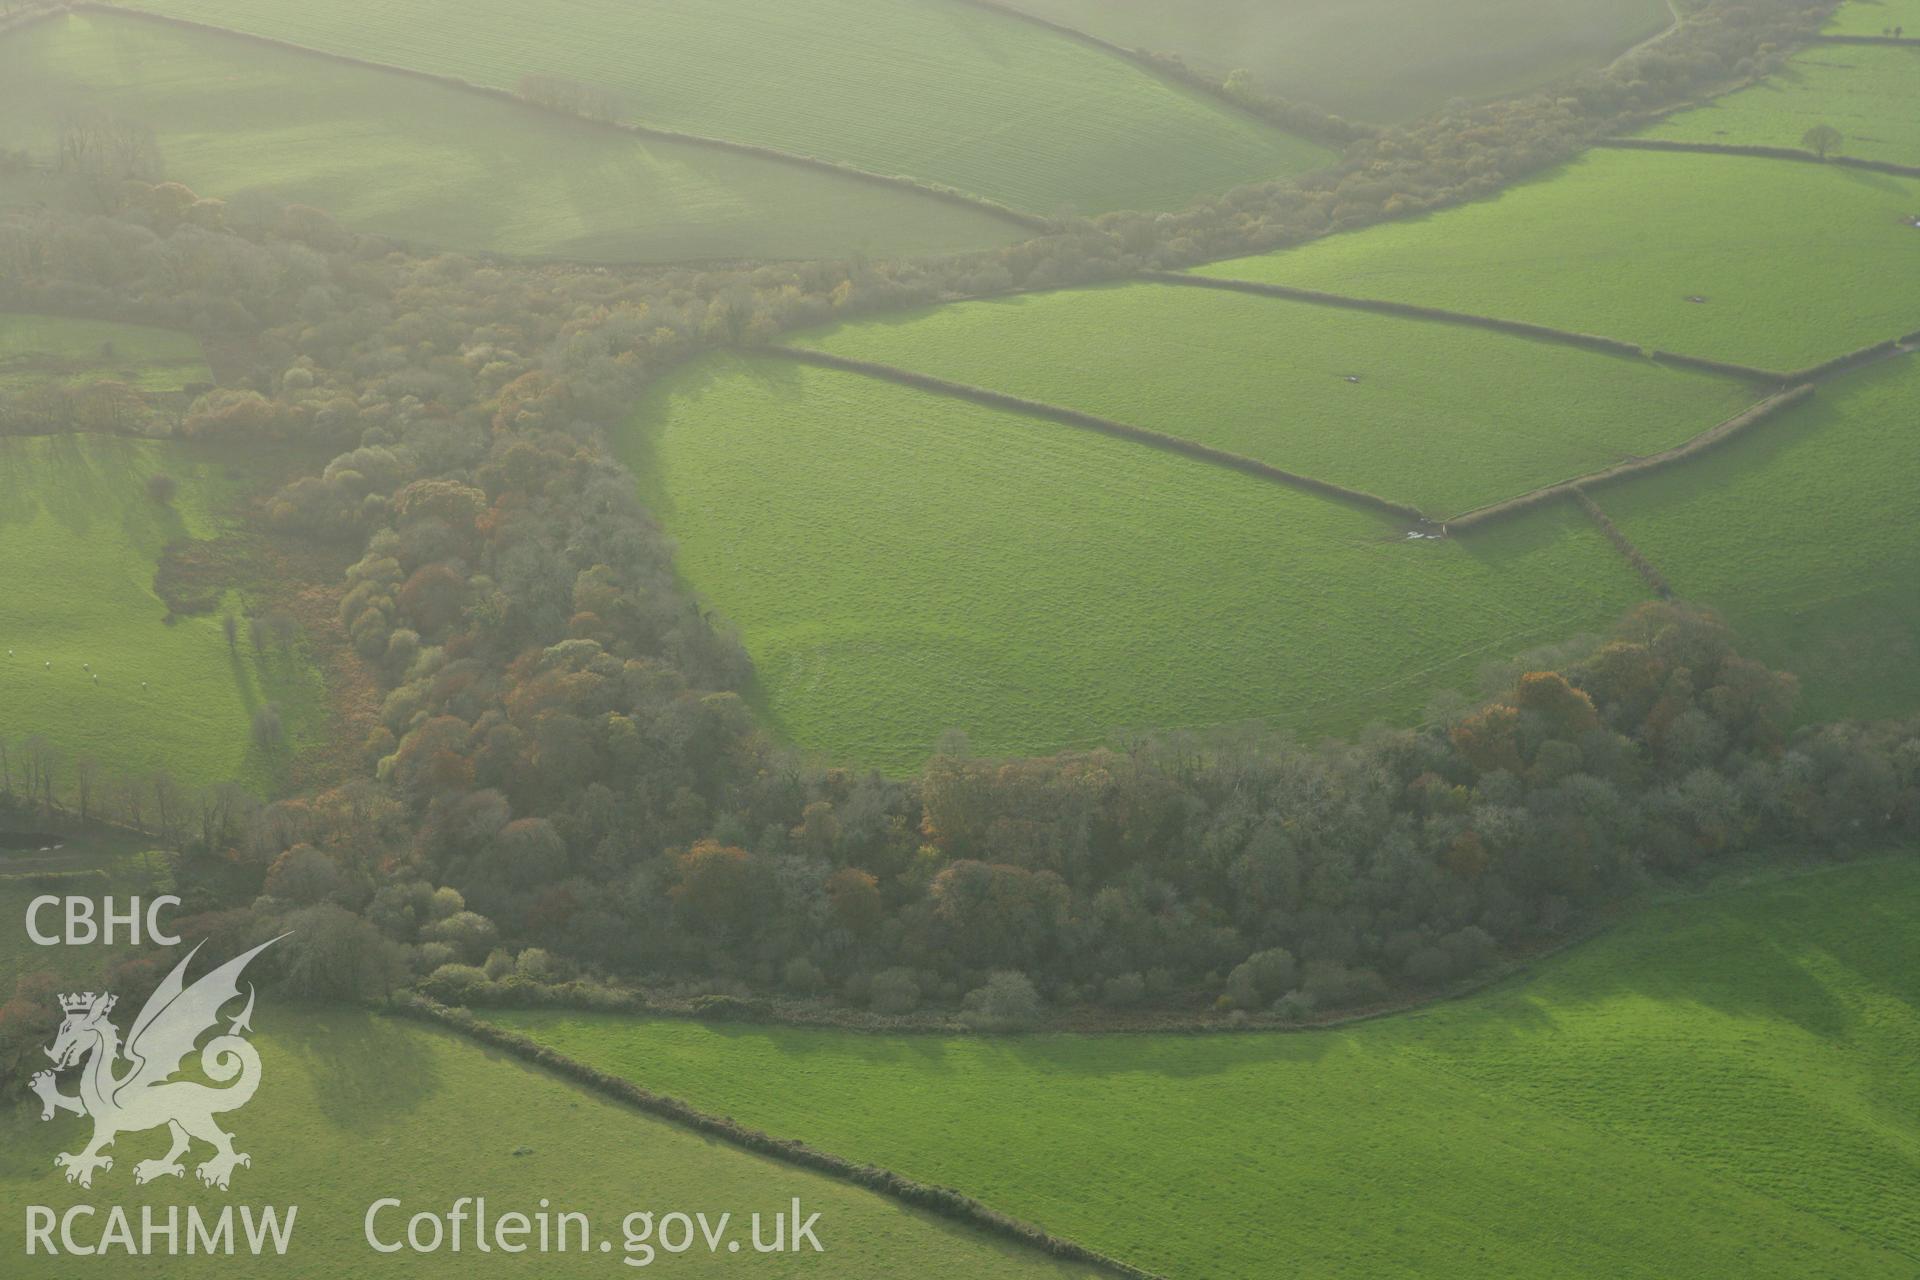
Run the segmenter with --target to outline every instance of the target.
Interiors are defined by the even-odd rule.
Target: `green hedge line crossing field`
[[[0,38],[0,145],[24,147],[45,160],[54,152],[58,114],[68,103],[96,103],[154,126],[169,177],[206,196],[247,196],[324,208],[352,227],[455,250],[612,261],[651,261],[930,253],[993,246],[1028,234],[1001,218],[937,199],[783,162],[698,145],[649,140],[403,75],[136,18],[86,13],[45,22]]]
[[[1112,54],[1015,18],[944,0],[574,0],[533,6],[520,0],[417,0],[404,6],[361,0],[316,5],[294,0],[138,0],[137,7],[510,90],[528,73],[554,74],[617,91],[625,98],[624,117],[640,123],[827,158],[874,172],[936,182],[1040,214],[1183,206],[1199,195],[1319,167],[1334,155],[1195,91],[1168,82]]]
[[[1825,30],[1834,34],[1877,36],[1894,27],[1903,27],[1906,38],[1920,37],[1920,0],[1849,0],[1837,9]]]
[[[1846,137],[1834,154],[1906,165],[1920,165],[1920,121],[1913,107],[1920,82],[1920,47],[1823,45],[1803,53],[1764,82],[1719,99],[1704,107],[1669,117],[1646,131],[1642,136],[1667,140],[1798,148],[1808,131],[1823,124],[1837,129]]]
[[[188,384],[212,381],[200,344],[192,335],[170,329],[55,316],[0,312],[0,388],[17,390],[48,381],[82,383],[103,380],[119,381],[142,391],[177,392]]]
[[[219,536],[229,481],[220,460],[184,445],[102,436],[0,437],[0,546],[5,548],[7,590],[0,592],[0,733],[12,740],[42,734],[64,753],[63,789],[71,789],[75,761],[91,756],[106,776],[166,771],[185,786],[240,781],[264,790],[280,766],[251,742],[252,712],[266,701],[278,704],[293,748],[304,744],[326,715],[320,678],[298,653],[270,647],[257,656],[245,639],[230,653],[217,613],[162,622],[168,610],[152,589],[156,565],[167,543]],[[157,472],[173,476],[180,489],[167,507],[147,495],[146,480]]]
[[[1078,1280],[1098,1274],[903,1206],[871,1192],[724,1145],[637,1112],[447,1032],[345,1010],[286,1008],[263,992],[254,1020],[263,1084],[250,1105],[221,1118],[253,1165],[235,1170],[231,1192],[203,1188],[192,1175],[134,1186],[132,1165],[167,1148],[165,1130],[123,1134],[114,1145],[115,1165],[88,1190],[65,1183],[51,1156],[83,1144],[89,1123],[72,1115],[42,1124],[37,1101],[0,1115],[0,1192],[11,1205],[101,1205],[99,1216],[79,1223],[97,1241],[109,1203],[126,1207],[138,1239],[141,1206],[181,1206],[192,1205],[208,1216],[229,1205],[300,1206],[288,1254],[239,1263],[248,1275],[461,1277],[518,1270],[539,1278],[670,1273],[710,1277],[738,1274],[855,1279],[943,1274],[994,1280]],[[457,1198],[484,1194],[489,1214],[579,1211],[590,1219],[592,1248],[491,1258],[475,1250],[471,1217],[459,1252],[374,1254],[362,1236],[366,1207],[387,1196],[404,1202],[375,1220],[383,1240],[403,1239],[409,1215],[425,1210],[444,1216]],[[624,1266],[622,1220],[638,1211],[733,1214],[727,1230],[741,1252],[710,1254],[702,1240],[684,1254],[655,1253],[648,1268]],[[758,1255],[751,1248],[751,1217],[786,1210],[795,1196],[813,1214],[824,1251]],[[189,1280],[234,1272],[233,1258],[167,1255],[161,1251],[138,1262],[139,1275]],[[64,1277],[119,1273],[129,1259],[117,1250],[103,1258],[32,1258],[23,1274]],[[24,1256],[23,1214],[0,1220],[0,1249]]]
[[[1785,371],[1802,368],[1920,327],[1920,180],[1759,158],[1601,150],[1485,201],[1324,239],[1292,250],[1212,264],[1200,272],[1451,309],[1587,332],[1690,355]]]
[[[901,367],[1147,427],[1418,507],[1433,516],[1450,515],[1672,446],[1741,411],[1760,394],[1742,382],[1458,326],[1328,308],[1307,303],[1167,285],[1135,284],[958,304],[794,336],[792,344]]]
[[[1801,675],[1809,720],[1890,717],[1920,710],[1920,549],[1911,533],[1920,523],[1920,454],[1913,430],[1920,417],[1920,358],[1905,356],[1849,374],[1757,432],[1676,470],[1632,481],[1600,494],[1601,504],[1625,532],[1667,574],[1680,596],[1715,607],[1729,619],[1753,656]]]
[[[1652,909],[1623,927],[1486,994],[1338,1030],[1234,1035],[892,1036],[559,1012],[489,1012],[488,1017],[575,1058],[767,1131],[962,1189],[1003,1211],[1036,1218],[1089,1245],[1167,1275],[1449,1278],[1733,1276],[1795,1280],[1812,1275],[1909,1277],[1920,1242],[1920,1207],[1911,1196],[1920,1141],[1919,1046],[1920,864],[1909,857],[1729,890]]]
[[[1359,119],[1398,120],[1437,109],[1453,98],[1481,99],[1524,90],[1600,65],[1671,24],[1673,15],[1660,0],[1459,0],[1442,5],[1426,0],[1211,0],[1175,4],[1160,0],[1006,0],[1013,6],[1128,47],[1178,55],[1222,78],[1234,69],[1246,69],[1264,91]]]
[[[621,450],[680,546],[679,569],[741,634],[758,670],[762,708],[780,734],[838,760],[905,770],[922,762],[944,730],[963,729],[982,754],[1041,751],[1102,738],[1117,730],[1275,720],[1307,733],[1354,729],[1375,718],[1415,719],[1436,688],[1470,684],[1481,663],[1605,624],[1642,593],[1631,570],[1576,511],[1548,511],[1471,542],[1406,542],[1404,526],[1337,502],[1142,445],[845,373],[770,358],[727,357],[695,365],[660,383],[632,418]]]

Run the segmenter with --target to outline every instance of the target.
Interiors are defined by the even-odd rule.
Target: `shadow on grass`
[[[294,1056],[311,1082],[316,1102],[331,1125],[351,1133],[372,1130],[417,1110],[442,1087],[437,1059],[419,1029],[374,1017],[359,1008],[312,1007],[276,1026],[269,1016],[260,1019],[276,1044]]]

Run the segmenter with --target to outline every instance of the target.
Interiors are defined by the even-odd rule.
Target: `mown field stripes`
[[[1593,145],[1606,149],[1693,153],[1764,158],[1819,164],[1908,177],[1920,177],[1920,166],[1841,155],[1822,157],[1811,151],[1799,148],[1642,138],[1608,138]]]
[[[633,136],[705,147],[828,173],[853,181],[903,190],[984,213],[1034,231],[1054,231],[1053,220],[951,187],[901,176],[878,173],[841,162],[760,145],[632,122],[590,118],[523,98],[513,92],[457,77],[322,49],[248,31],[147,10],[128,8],[98,0],[71,0],[64,9],[49,9],[39,16],[51,17],[70,10],[124,16],[238,39],[349,65],[417,79],[511,103],[521,108],[576,121],[583,127],[614,131]]]
[[[1387,300],[1362,298],[1287,285],[1225,277],[1202,276],[1162,271],[1146,271],[1141,278],[1174,285],[1225,290],[1430,321],[1471,326],[1512,335],[1549,341],[1602,353],[1648,359],[1670,366],[1739,377],[1769,386],[1788,382],[1791,375],[1744,365],[1659,350],[1649,350],[1626,341],[1526,322]]]
[[[918,390],[967,400],[989,407],[1126,439],[1377,511],[1397,518],[1423,524],[1434,523],[1428,515],[1417,508],[1376,495],[1286,470],[1261,461],[1182,438],[1060,406],[1030,400],[893,366],[848,358],[806,349],[774,346],[762,350],[767,355],[893,382]]]
[[[1454,517],[1445,523],[1447,533],[1461,533],[1505,519],[1553,500],[1672,466],[1729,440],[1814,394],[1816,388],[1809,382],[1768,397],[1746,411],[1669,450],[1646,457],[1631,459],[1596,473],[1549,486]]]

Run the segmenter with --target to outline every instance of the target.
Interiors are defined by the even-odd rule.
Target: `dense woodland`
[[[1295,1019],[1449,985],[1510,954],[1565,938],[1643,884],[1785,845],[1838,854],[1920,834],[1920,724],[1791,730],[1794,681],[1746,660],[1717,621],[1672,604],[1644,606],[1611,638],[1516,669],[1486,706],[1440,707],[1430,727],[1311,747],[1256,733],[1206,740],[1172,737],[1040,760],[976,761],[957,740],[910,780],[857,775],[783,750],[754,720],[745,654],[675,583],[671,550],[605,442],[648,378],[700,349],[755,343],[826,318],[1189,265],[1482,195],[1697,93],[1765,71],[1818,12],[1763,0],[1700,6],[1678,35],[1560,91],[1454,110],[1406,129],[1352,129],[1346,159],[1321,175],[1238,190],[1178,214],[1102,216],[997,252],[918,262],[833,262],[668,270],[523,265],[433,254],[343,229],[321,211],[204,199],[180,185],[96,170],[48,175],[46,189],[78,207],[0,213],[0,307],[183,326],[249,354],[172,420],[135,424],[260,455],[331,458],[259,504],[269,534],[342,549],[339,620],[385,698],[353,781],[264,805],[231,787],[156,803],[152,778],[99,786],[94,814],[140,822],[176,846],[194,934],[232,941],[296,929],[277,957],[289,985],[309,994],[374,996],[413,982],[447,1000],[581,998],[597,983],[635,984],[710,1001],[816,997],[882,1016],[955,1009],[983,1028],[1031,1024],[1051,1006],[1153,1006]],[[74,763],[15,743],[0,786],[22,813],[61,804]],[[80,402],[0,394],[0,422],[15,430],[130,428]],[[30,978],[0,1016],[0,1058],[10,1064],[44,1033],[46,979]],[[115,976],[121,990],[154,982],[166,957],[141,957]]]

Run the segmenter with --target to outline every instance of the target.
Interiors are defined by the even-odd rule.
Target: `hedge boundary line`
[[[1680,444],[1656,454],[1631,459],[1602,470],[1525,493],[1463,514],[1446,522],[1443,527],[1448,534],[1463,533],[1519,514],[1551,501],[1655,471],[1666,469],[1726,442],[1814,395],[1815,385],[1806,382],[1774,394],[1732,417]]]
[[[27,9],[0,18],[0,36],[32,26],[66,12],[64,5],[55,7]]]
[[[1674,140],[1631,138],[1607,138],[1594,143],[1596,147],[1607,149],[1711,154],[1739,157],[1774,159],[1841,167],[1900,176],[1920,177],[1920,166],[1838,155],[1822,157],[1812,151],[1799,148],[1678,141]]]
[[[1846,34],[1815,34],[1810,37],[1811,43],[1842,45],[1884,45],[1898,47],[1911,47],[1920,46],[1920,38]]]
[[[1792,374],[1789,379],[1795,383],[1823,381],[1854,369],[1908,352],[1920,345],[1920,329],[1911,333],[1870,345]]]
[[[1611,519],[1583,488],[1575,486],[1571,493],[1576,502],[1660,599],[1670,600],[1675,596],[1671,585],[1660,571]]]
[[[387,1009],[400,1016],[436,1024],[574,1081],[625,1105],[753,1153],[869,1190],[899,1202],[1044,1252],[1052,1257],[1092,1266],[1125,1280],[1163,1280],[1160,1276],[995,1210],[955,1189],[931,1185],[874,1165],[860,1165],[797,1140],[777,1138],[697,1108],[581,1062],[528,1038],[422,996],[397,998]]]
[[[805,348],[774,346],[759,349],[764,353],[799,362],[888,381],[921,390],[1140,443],[1253,476],[1364,507],[1395,518],[1422,524],[1438,523],[1418,508],[1372,494],[1283,469],[1258,460],[1215,448],[1187,439],[1048,403],[1029,400],[969,384],[955,382],[895,366],[862,361]]]
[[[1744,365],[1642,347],[1623,340],[1520,321],[1387,300],[1362,298],[1266,282],[1153,270],[1141,273],[1140,278],[1167,284],[1244,293],[1407,318],[1475,327],[1510,335],[1546,341],[1611,355],[1650,360],[1668,366],[1737,377],[1752,382],[1774,386],[1790,381],[1791,375]]]
[[[631,136],[715,149],[823,172],[849,180],[906,191],[983,213],[1032,231],[1051,232],[1057,229],[1053,220],[953,188],[898,175],[884,174],[836,161],[765,146],[626,121],[601,120],[526,99],[509,90],[483,85],[457,77],[315,48],[279,38],[155,12],[123,8],[106,0],[68,0],[65,11],[102,13],[220,35],[356,67],[400,75],[491,98],[586,127],[618,132]]]
[[[1151,50],[1124,45],[1093,33],[998,0],[956,0],[962,4],[1039,27],[1135,65],[1164,82],[1193,90],[1239,115],[1281,134],[1300,137],[1342,154],[1353,139],[1340,139],[1324,126],[1318,129],[1286,125],[1262,112],[1257,106],[1237,98],[1205,75],[1184,63]],[[1308,104],[1304,107],[1310,114],[1329,115]]]

